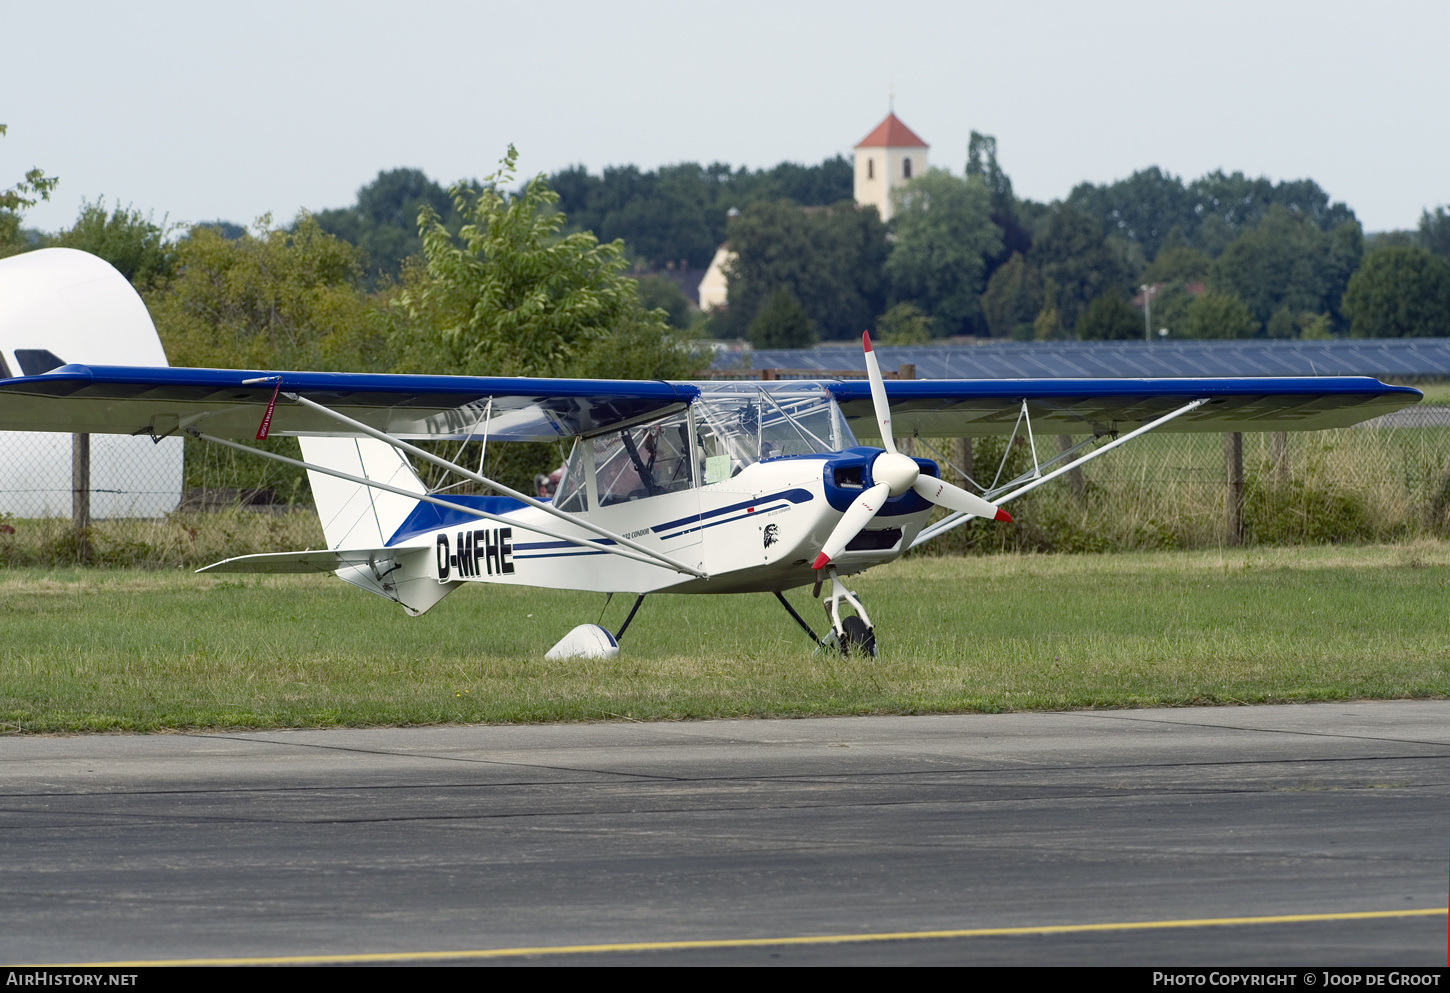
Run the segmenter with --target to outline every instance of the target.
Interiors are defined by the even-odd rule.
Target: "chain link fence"
[[[1405,540],[1450,534],[1450,427],[1430,417],[1422,426],[1363,426],[1335,431],[1242,435],[1242,483],[1232,488],[1224,434],[1148,434],[1034,491],[1011,505],[1013,525],[970,522],[922,546],[927,555],[1009,551],[1076,552]],[[304,470],[190,439],[91,436],[87,519],[75,516],[75,441],[72,435],[0,432],[0,565],[64,566],[82,563],[192,569],[230,556],[324,546]],[[983,486],[1030,471],[1033,457],[1027,440],[974,439],[964,452],[958,439],[917,439],[914,454],[939,460],[948,479],[961,467]],[[536,476],[556,468],[567,453],[560,445],[493,444],[486,452],[476,443],[465,446],[439,444],[437,452],[530,493]],[[1038,456],[1043,461],[1080,438],[1037,437]],[[274,438],[261,445],[278,454],[301,457],[296,439]],[[455,482],[424,462],[418,473],[433,489]],[[474,492],[470,483],[449,492]],[[1237,519],[1229,511],[1240,500]]]
[[[1242,482],[1232,487],[1227,435],[1151,433],[1031,492],[1010,507],[1015,523],[1005,526],[972,521],[922,547],[932,553],[1008,551],[1093,551],[1204,548],[1240,544],[1286,545],[1320,543],[1390,541],[1450,533],[1450,427],[1359,427],[1338,430],[1279,434],[1242,434]],[[959,464],[986,488],[1002,466],[1002,482],[1032,469],[1032,455],[1026,438],[1015,439],[1003,460],[1006,438],[975,439],[970,448],[970,467]],[[953,440],[928,439],[915,454],[939,459],[933,448],[949,457],[962,451]],[[1070,442],[1067,437],[1037,437],[1038,458],[1045,461]]]

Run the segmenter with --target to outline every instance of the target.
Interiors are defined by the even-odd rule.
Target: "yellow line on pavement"
[[[1450,914],[1450,907],[1404,910],[1286,915],[1060,925],[754,938],[587,944],[425,952],[390,952],[349,954],[144,960],[68,963],[65,967],[111,968],[177,966],[272,965],[307,964],[352,964],[374,962],[415,962],[574,954],[835,944],[932,939],[1125,931],[1263,924],[1279,924],[1433,916]],[[32,967],[57,968],[53,965]]]

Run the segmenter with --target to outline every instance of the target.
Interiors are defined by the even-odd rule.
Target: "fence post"
[[[1075,467],[1064,475],[1079,505],[1086,506],[1086,490],[1085,481],[1080,467]],[[1061,454],[1067,451],[1073,446],[1073,439],[1071,435],[1060,434],[1055,437]]]
[[[1242,442],[1242,434],[1237,432],[1224,434],[1227,489],[1226,496],[1226,510],[1227,542],[1231,545],[1241,545],[1244,538],[1243,518],[1244,514],[1244,484]]]
[[[959,484],[963,487],[967,487],[971,485],[967,477],[974,476],[972,439],[968,437],[955,439],[953,456],[957,466],[964,474]]]
[[[72,498],[73,526],[77,556],[82,562],[90,559],[89,530],[91,519],[90,496],[90,434],[74,434],[72,450]]]
[[[911,363],[900,363],[898,367],[896,376],[897,380],[913,380],[915,376],[915,365]],[[912,437],[898,438],[896,444],[899,452],[908,456],[914,456],[914,443]]]
[[[1286,485],[1289,477],[1287,432],[1270,432],[1270,459],[1272,466],[1272,479],[1276,488]]]

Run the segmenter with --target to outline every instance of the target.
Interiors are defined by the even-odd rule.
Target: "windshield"
[[[727,479],[754,462],[782,456],[835,452],[857,444],[837,404],[826,389],[815,384],[795,383],[771,384],[771,388],[756,383],[721,383],[703,387],[700,399],[693,405],[702,469],[702,482],[709,484]]]

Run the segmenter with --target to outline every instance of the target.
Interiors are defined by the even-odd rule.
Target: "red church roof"
[[[923,141],[892,113],[889,113],[885,119],[865,138],[854,147],[918,147],[925,148],[930,147]]]

